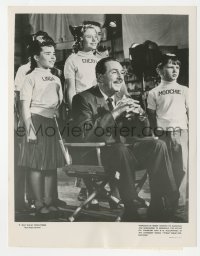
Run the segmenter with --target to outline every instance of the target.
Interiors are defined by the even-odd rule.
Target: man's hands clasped
[[[139,118],[144,114],[144,110],[141,107],[139,103],[140,102],[131,98],[123,97],[119,102],[118,100],[116,107],[113,109],[112,114],[115,120],[116,119],[122,115],[124,116],[129,120],[136,116],[137,114],[139,117]]]

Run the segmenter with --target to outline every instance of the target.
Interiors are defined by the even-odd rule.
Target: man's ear
[[[103,74],[98,73],[97,76],[97,81],[98,83],[102,83],[103,81]]]

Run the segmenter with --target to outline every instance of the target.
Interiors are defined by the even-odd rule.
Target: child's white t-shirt
[[[71,54],[67,59],[64,66],[64,73],[65,79],[74,79],[75,83],[75,87],[76,93],[79,93],[88,89],[93,86],[97,83],[96,79],[95,68],[97,63],[100,59],[91,52],[84,52],[80,51],[76,54]]]
[[[187,116],[188,104],[188,88],[179,84],[175,81],[172,82],[162,81],[159,85],[150,91],[147,99],[148,107],[149,109],[156,110],[157,123],[157,127],[166,130],[170,130],[170,127],[184,129],[188,129],[188,120]]]
[[[31,63],[29,62],[19,67],[16,74],[15,79],[15,91],[20,91],[24,82],[27,72],[29,71],[31,67]]]
[[[62,101],[63,97],[62,88],[60,80],[57,76],[53,75],[52,74],[48,68],[47,70],[40,68],[35,68],[30,74],[26,75],[26,76],[25,80],[21,89],[20,98],[20,99],[29,103],[30,112],[34,114],[38,114],[49,118],[52,118],[57,111],[58,108]]]

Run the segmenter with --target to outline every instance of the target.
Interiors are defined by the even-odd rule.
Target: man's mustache
[[[119,79],[116,81],[113,82],[115,83],[122,83],[123,81],[123,79]]]

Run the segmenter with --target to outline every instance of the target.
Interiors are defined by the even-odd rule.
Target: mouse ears
[[[69,25],[69,29],[74,38],[75,41],[82,36],[82,30],[83,26],[73,26]]]

